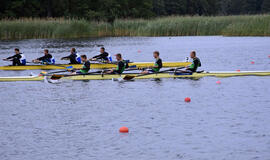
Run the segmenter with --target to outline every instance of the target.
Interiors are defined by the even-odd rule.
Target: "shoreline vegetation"
[[[270,15],[243,15],[241,16],[218,16],[214,17],[198,16],[174,16],[151,19],[152,20],[136,19],[118,19],[112,24],[104,22],[92,22],[81,19],[67,19],[61,18],[51,19],[23,18],[14,20],[4,19],[0,20],[0,40],[25,39],[59,38],[76,38],[99,37],[138,36],[211,36],[215,35],[232,36],[270,36]]]

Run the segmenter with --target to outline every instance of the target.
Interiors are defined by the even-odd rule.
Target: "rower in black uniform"
[[[70,60],[70,63],[68,64],[81,64],[81,58],[79,54],[77,53],[75,48],[72,48],[70,52],[72,53],[68,56],[60,58],[62,59],[60,60]]]
[[[156,60],[154,66],[150,68],[152,69],[150,69],[146,70],[140,73],[143,74],[154,73],[158,73],[162,67],[163,66],[162,61],[162,59],[160,57],[160,53],[158,51],[154,51],[153,54],[153,56],[155,59]]]
[[[113,69],[105,73],[114,74],[122,74],[125,70],[126,69],[128,68],[128,63],[124,60],[123,59],[121,54],[119,53],[115,55],[117,60],[117,68],[115,69]]]
[[[36,63],[49,64],[55,64],[55,58],[50,54],[48,49],[45,49],[44,52],[44,56],[38,58],[32,61],[32,62]]]
[[[83,67],[78,71],[74,72],[74,74],[87,74],[88,73],[90,69],[90,65],[91,65],[89,60],[87,60],[87,56],[85,55],[81,55],[80,58],[81,56],[81,60],[83,63]]]
[[[191,72],[192,73],[197,71],[198,67],[201,67],[201,63],[199,58],[197,57],[196,56],[196,52],[194,51],[193,50],[190,54],[190,58],[194,59],[193,60],[192,64],[191,65],[186,67],[186,72]]]
[[[109,53],[105,52],[105,48],[103,47],[101,47],[100,50],[100,54],[95,56],[89,60],[93,61],[100,60],[108,63],[113,61],[112,60],[112,59]]]
[[[13,62],[12,65],[15,66],[19,66],[26,65],[26,59],[24,55],[25,54],[20,53],[19,49],[17,48],[15,48],[14,51],[15,51],[15,55],[9,57],[5,59],[2,60],[8,61],[9,60]]]

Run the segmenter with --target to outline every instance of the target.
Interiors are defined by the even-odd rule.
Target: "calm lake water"
[[[194,160],[251,160],[255,159],[270,160],[270,77],[244,77],[221,78],[206,77],[199,80],[181,79],[143,80],[122,83],[109,81],[68,81],[58,84],[49,84],[42,82],[0,82],[0,160],[69,160],[73,159],[84,160],[94,159],[107,160],[117,159],[140,160],[173,159]],[[58,58],[68,54],[71,47],[75,47],[80,54],[86,54],[90,57],[96,54],[99,50],[98,45],[104,45],[110,54],[122,53],[125,59],[129,59],[133,61],[153,61],[152,54],[153,50],[160,50],[162,61],[182,61],[189,55],[190,50],[196,50],[203,64],[201,69],[213,71],[244,70],[270,70],[270,37],[150,37],[125,37],[123,38],[108,38],[69,40],[38,40],[0,41],[0,59],[5,58],[12,54],[15,47],[19,47],[29,61],[42,55],[42,50],[48,48],[55,57],[58,63],[65,63]],[[41,71],[0,71],[0,76],[28,75],[32,72],[37,73]],[[118,129],[122,126],[127,126],[131,131],[127,134],[119,134]],[[184,103],[184,97],[191,97],[191,103]],[[0,65],[7,65],[8,63],[1,61]],[[222,81],[220,85],[215,84],[218,80]],[[252,60],[256,64],[251,64]]]

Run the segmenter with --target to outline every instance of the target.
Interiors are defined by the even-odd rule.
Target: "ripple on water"
[[[121,83],[109,81],[67,81],[54,85],[41,82],[32,82],[0,83],[0,95],[1,99],[0,108],[0,146],[1,150],[0,159],[87,159],[227,159],[267,159],[270,155],[270,128],[269,124],[270,100],[269,77],[245,77],[219,78],[207,77],[199,80],[182,79],[142,80],[126,83]],[[76,47],[79,53],[87,53],[88,56],[92,56],[100,50],[94,44],[103,44],[111,54],[122,52],[125,58],[138,61],[153,61],[152,54],[153,50],[159,50],[164,61],[183,60],[191,50],[196,50],[203,64],[203,70],[270,70],[266,51],[270,49],[268,37],[176,37],[169,39],[165,37],[156,38],[138,37],[126,38],[117,38],[84,39],[78,40],[29,40],[0,42],[0,55],[2,59],[13,52],[13,48],[19,46],[29,59],[33,59],[39,56],[43,48],[49,48],[57,60],[68,53],[71,47]],[[0,71],[1,76],[29,75],[31,71]],[[127,134],[119,134],[118,129],[122,126],[128,126],[131,132]],[[191,103],[184,103],[184,97],[191,97]],[[255,61],[255,65],[250,65],[250,60]],[[215,84],[217,80],[221,81],[220,85]],[[0,65],[7,64],[1,61]],[[32,71],[36,74],[41,71]],[[142,51],[139,55],[138,50]]]

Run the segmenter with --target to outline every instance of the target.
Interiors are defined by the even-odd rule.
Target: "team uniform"
[[[103,53],[102,53],[98,55],[93,57],[93,58],[102,60],[103,61],[108,61],[112,62],[112,58],[109,53],[105,52]]]
[[[123,73],[125,69],[129,67],[127,62],[123,60],[121,62],[120,60],[117,64],[117,66],[116,70],[113,70],[112,74],[122,74]]]
[[[48,55],[44,55],[44,56],[37,59],[38,60],[42,62],[44,64],[55,64],[55,58],[50,54],[46,54]]]
[[[90,61],[87,61],[83,63],[83,66],[81,70],[80,68],[80,71],[75,72],[78,74],[84,74],[88,73],[90,69],[90,64],[91,66]]]
[[[73,53],[66,57],[63,57],[63,59],[69,59],[70,61],[69,65],[70,64],[81,64],[81,59],[79,54],[75,52],[76,53]]]
[[[14,61],[13,62],[13,64],[11,65],[15,66],[19,66],[26,65],[26,59],[24,55],[25,54],[20,53],[18,54],[13,55],[15,56],[11,56],[6,59]]]
[[[201,67],[201,63],[199,58],[195,57],[193,60],[193,62],[187,69],[187,71],[194,72],[196,72],[199,66],[200,67]]]
[[[162,61],[163,60],[159,58],[157,59],[156,60],[154,66],[156,66],[151,69],[148,71],[155,73],[159,72],[162,67],[163,67]]]

